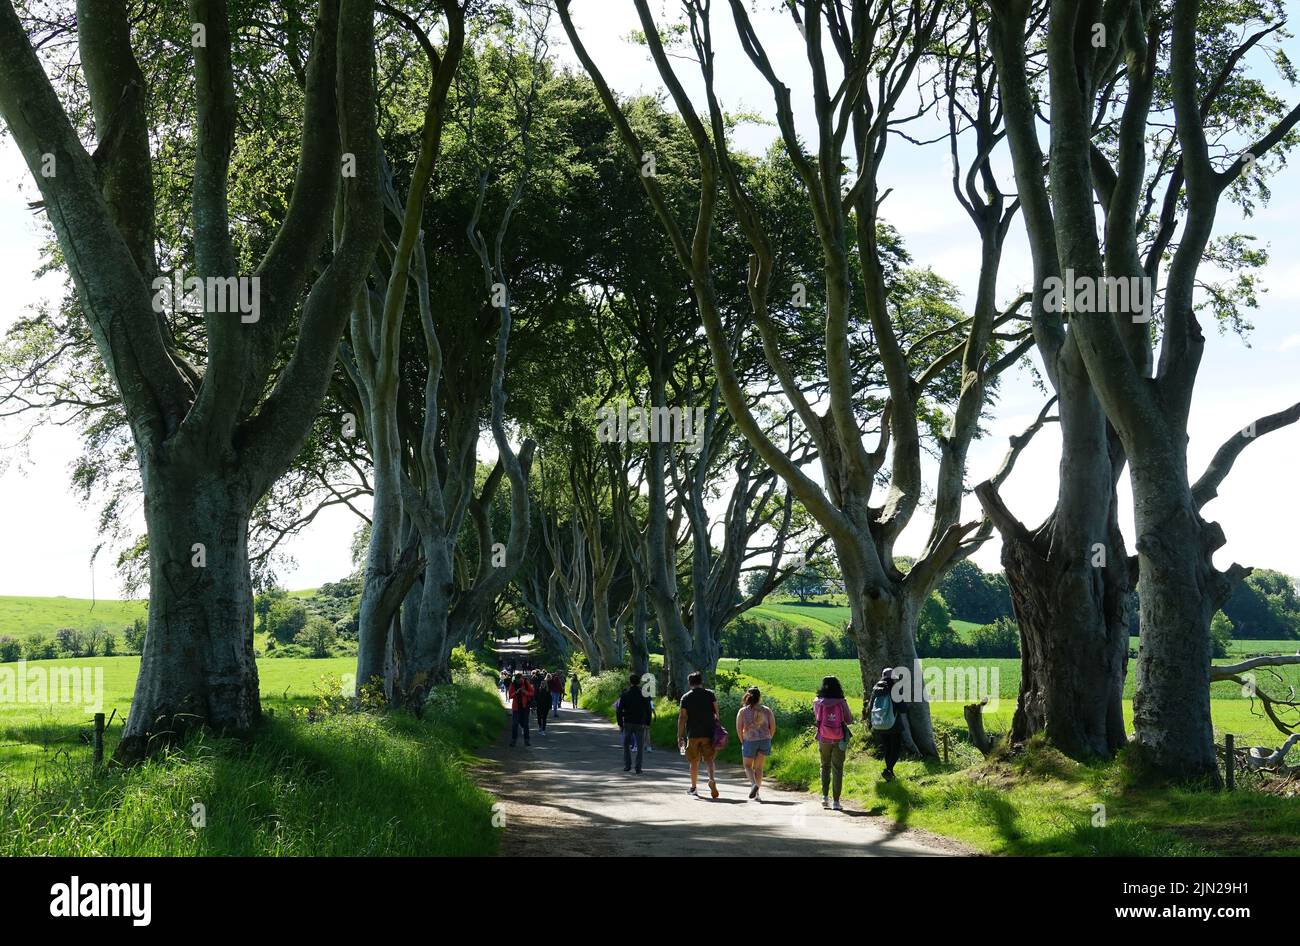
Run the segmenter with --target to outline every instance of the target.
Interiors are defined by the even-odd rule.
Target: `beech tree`
[[[1234,80],[1249,49],[1280,26],[1276,21],[1237,37],[1233,28],[1272,18],[1268,7],[1221,8],[1191,0],[1168,3],[1054,3],[1047,7],[1000,0],[992,4],[992,43],[1016,176],[1035,264],[1034,334],[1061,396],[1063,435],[1073,459],[1062,461],[1062,500],[1081,510],[1057,519],[1053,542],[1068,577],[1047,597],[1028,602],[1008,569],[1017,609],[1091,602],[1092,621],[1060,636],[1091,637],[1093,662],[1079,661],[1089,653],[1066,645],[1052,659],[1076,661],[1056,678],[1062,686],[1084,687],[1092,673],[1114,674],[1114,662],[1100,651],[1117,649],[1114,604],[1133,565],[1116,553],[1113,508],[1101,515],[1125,459],[1133,487],[1141,625],[1134,714],[1135,738],[1157,770],[1176,777],[1218,780],[1210,710],[1210,620],[1246,569],[1237,564],[1220,573],[1210,558],[1224,542],[1223,531],[1200,514],[1246,444],[1300,416],[1300,405],[1256,421],[1223,446],[1201,478],[1192,480],[1187,465],[1188,413],[1205,342],[1196,296],[1203,262],[1223,251],[1211,241],[1217,205],[1231,185],[1300,121],[1300,107],[1287,111],[1257,94],[1243,108]],[[1036,43],[1035,22],[1044,23],[1049,154],[1046,178],[1035,122],[1038,105],[1025,51]],[[1106,715],[1072,738],[1071,745],[1106,752],[1123,738],[1114,700]],[[1093,292],[1087,303],[1067,289],[1064,303],[1052,304],[1051,283],[1061,280]],[[1097,292],[1122,283],[1137,289],[1111,306],[1096,303]],[[1162,301],[1159,355],[1149,325],[1158,284]],[[1059,726],[1078,700],[1046,709]],[[1171,117],[1172,135],[1164,139],[1151,133]],[[1098,405],[1111,426],[1105,440]],[[1230,150],[1233,137],[1244,138],[1242,151]],[[1076,433],[1087,449],[1075,451]]]
[[[350,299],[362,285],[381,232],[374,102],[374,4],[363,0],[321,0],[308,65],[300,152],[293,198],[274,241],[252,273],[241,270],[228,219],[228,171],[238,107],[232,72],[232,42],[239,29],[222,0],[194,0],[191,7],[195,84],[193,127],[197,154],[191,205],[196,276],[224,288],[256,276],[257,321],[210,304],[214,292],[204,292],[204,364],[191,366],[170,344],[166,322],[155,308],[154,196],[146,95],[124,1],[78,3],[78,40],[99,143],[94,159],[82,145],[11,2],[0,4],[0,111],[35,180],[99,350],[117,389],[135,441],[151,549],[149,626],[131,713],[117,752],[123,760],[135,759],[200,722],[228,731],[247,731],[260,715],[247,549],[250,510],[302,445],[325,391]],[[284,338],[295,338],[293,355],[275,377],[270,376],[276,350]],[[337,205],[339,223],[328,259],[316,274]]]
[[[788,12],[803,41],[812,76],[817,139],[810,154],[796,132],[789,90],[781,80],[742,0],[728,2],[741,48],[773,94],[781,143],[797,174],[814,220],[813,234],[822,253],[821,285],[826,315],[821,365],[827,413],[818,414],[781,351],[781,336],[770,314],[771,299],[799,288],[774,279],[774,242],[750,198],[728,145],[728,120],[715,94],[711,4],[692,0],[683,3],[689,40],[704,83],[707,125],[682,85],[647,3],[635,3],[652,59],[696,147],[699,178],[698,214],[692,235],[676,220],[653,175],[642,179],[680,264],[690,277],[725,402],[738,428],[831,538],[843,572],[864,681],[870,687],[885,665],[918,669],[914,634],[920,609],[946,568],[982,540],[980,520],[960,522],[966,456],[991,380],[1029,347],[1025,339],[999,357],[993,347],[993,329],[1016,318],[1016,305],[1004,311],[995,306],[996,277],[1003,239],[1016,207],[996,193],[969,210],[981,230],[982,264],[974,315],[938,332],[949,343],[938,357],[901,339],[896,323],[903,322],[879,238],[879,169],[893,126],[904,118],[894,110],[931,44],[944,30],[945,4],[923,2],[809,2],[788,4]],[[748,302],[770,370],[814,446],[826,486],[818,485],[766,434],[747,403],[718,304],[718,277],[709,245],[722,187],[752,252],[747,281]],[[932,432],[941,452],[934,521],[923,553],[906,573],[895,562],[894,544],[921,504],[923,423],[925,394],[944,372],[959,365],[962,380],[948,424]],[[887,397],[876,405],[879,436],[873,450],[863,444],[863,404],[858,401],[851,326],[854,307],[860,305],[886,380]],[[560,17],[582,63],[596,83],[633,159],[639,162],[646,151],[574,27],[567,2],[559,3]],[[908,718],[912,747],[934,755],[928,706],[917,681]],[[888,492],[874,506],[871,499],[888,462]],[[827,53],[838,58],[839,80],[831,79]],[[857,168],[850,173],[842,158],[849,145]],[[985,151],[972,164],[974,174],[989,156]]]

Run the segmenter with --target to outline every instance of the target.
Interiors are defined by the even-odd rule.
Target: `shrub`
[[[26,638],[23,647],[24,657],[29,660],[52,659],[59,657],[58,643],[53,639],[45,638],[38,633],[33,633]]]
[[[975,657],[1012,658],[1020,656],[1020,643],[1017,623],[1003,616],[991,624],[984,625],[972,631],[970,637],[971,649]]]
[[[1232,622],[1221,609],[1213,616],[1210,627],[1213,658],[1224,658],[1228,656],[1228,648],[1233,638],[1234,627]]]
[[[87,646],[86,637],[78,628],[61,628],[56,631],[55,636],[57,648],[67,655],[74,657],[82,656]]]
[[[304,627],[294,638],[294,643],[305,649],[312,658],[324,658],[330,656],[332,645],[338,640],[338,635],[332,623],[326,619],[318,617],[313,617],[307,621]]]
[[[16,638],[6,635],[0,635],[0,662],[12,662],[21,659],[23,653],[23,649],[21,643]]]
[[[627,672],[620,667],[593,675],[581,678],[581,688],[580,705],[603,715],[611,715],[614,703],[627,685]]]
[[[115,656],[117,649],[117,640],[116,635],[111,632],[106,632],[103,636],[101,643],[101,647],[103,656],[108,657]]]
[[[285,598],[274,601],[267,616],[267,629],[271,637],[282,643],[291,643],[307,625],[308,615],[306,608],[296,600]]]
[[[724,694],[730,694],[736,687],[739,683],[741,674],[739,661],[736,667],[730,670],[719,668],[715,673],[715,680],[717,689]]]
[[[448,661],[449,667],[453,673],[471,673],[478,668],[477,662],[467,648],[463,645],[457,645],[450,653]]]
[[[936,593],[932,593],[924,604],[919,618],[916,639],[918,657],[948,657],[960,655],[964,649],[961,639],[951,624],[951,615],[942,597]]]
[[[144,619],[136,618],[131,625],[123,630],[123,638],[129,652],[136,653],[142,653],[147,629],[147,623]]]

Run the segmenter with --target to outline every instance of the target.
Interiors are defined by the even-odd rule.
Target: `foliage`
[[[1234,630],[1232,622],[1223,611],[1219,610],[1211,619],[1210,630],[1214,658],[1227,658],[1230,644],[1234,636]]]
[[[969,636],[969,651],[972,656],[1002,658],[1017,657],[1020,653],[1020,639],[1019,630],[1015,622],[1004,615],[992,623],[974,629]]]
[[[306,626],[308,619],[308,610],[299,600],[284,598],[273,602],[267,615],[266,625],[268,634],[277,642],[291,643]]]
[[[961,640],[952,625],[949,610],[942,597],[937,593],[932,593],[922,607],[918,622],[916,636],[916,646],[918,655],[922,657],[941,656],[955,656],[963,649]]]
[[[1280,572],[1268,569],[1256,569],[1235,587],[1222,610],[1232,623],[1235,637],[1239,639],[1275,639],[1300,638],[1300,598],[1293,578]]]
[[[987,573],[969,559],[963,559],[955,564],[938,584],[937,590],[943,598],[952,614],[964,620],[982,624],[992,623],[1001,617],[1012,617],[1012,608],[1008,584],[1004,572]]]
[[[337,632],[331,622],[319,617],[313,617],[308,619],[304,627],[294,638],[294,643],[307,648],[313,658],[322,658],[330,656],[332,647],[338,638]]]

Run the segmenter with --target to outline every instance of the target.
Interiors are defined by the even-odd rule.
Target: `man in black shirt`
[[[649,698],[642,692],[640,675],[634,672],[630,677],[630,687],[621,694],[617,704],[616,719],[622,734],[625,767],[624,772],[632,770],[631,741],[635,740],[637,749],[635,771],[641,775],[643,754],[649,735],[649,726],[651,719],[651,704]]]
[[[702,758],[707,764],[711,794],[715,800],[719,795],[715,774],[714,732],[719,719],[717,701],[714,692],[703,687],[703,675],[697,671],[691,673],[688,678],[690,689],[681,699],[678,723],[678,738],[679,750],[684,752],[690,764],[690,776],[691,784],[687,794],[697,795],[697,781],[699,764]]]

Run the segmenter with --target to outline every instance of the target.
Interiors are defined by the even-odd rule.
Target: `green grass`
[[[738,664],[743,673],[754,678],[759,686],[790,698],[811,700],[823,676],[836,675],[852,700],[860,700],[863,689],[859,662],[854,659],[824,660],[737,660],[725,658],[718,662],[721,668],[734,669]],[[1211,687],[1211,708],[1217,736],[1230,732],[1236,736],[1239,745],[1253,744],[1268,745],[1278,742],[1276,730],[1261,711],[1234,683],[1217,683]],[[988,668],[988,679],[991,684],[993,669],[998,671],[998,706],[985,714],[989,728],[1004,731],[1009,728],[1020,681],[1020,663],[1018,659],[936,658],[923,661],[925,669],[936,668],[944,672]],[[1300,688],[1300,667],[1284,667],[1277,670],[1281,683],[1274,683],[1272,677],[1259,676],[1260,687],[1285,692],[1286,686]],[[961,725],[964,700],[932,703],[934,718]],[[1125,686],[1125,715],[1131,721],[1131,701],[1135,685],[1135,676],[1131,667]]]
[[[89,716],[77,707],[9,708],[0,721],[0,856],[29,855],[356,855],[451,856],[495,853],[498,833],[492,824],[492,798],[476,787],[469,774],[470,750],[498,736],[505,713],[489,679],[460,673],[456,683],[437,689],[423,721],[405,714],[371,715],[334,713],[307,718],[305,708],[339,692],[339,673],[354,666],[353,660],[283,660],[260,662],[264,708],[272,711],[252,739],[236,740],[199,735],[165,757],[127,770],[111,768],[96,778],[90,771],[89,749],[76,738]],[[105,665],[106,709],[127,704],[139,658],[89,658],[80,662]],[[115,724],[107,739],[110,753],[120,730]],[[201,805],[205,824],[195,826],[196,805]]]
[[[1123,760],[1089,765],[1077,763],[1038,743],[1012,757],[984,760],[966,743],[959,743],[951,764],[902,760],[895,769],[899,780],[888,784],[878,777],[881,764],[859,733],[846,763],[845,796],[901,825],[921,828],[959,840],[976,850],[992,854],[1096,856],[1181,856],[1223,854],[1300,854],[1300,802],[1244,789],[1232,794],[1184,789],[1147,789],[1135,787]],[[816,745],[806,733],[798,733],[775,748],[768,770],[774,778],[814,791],[821,791]],[[1103,814],[1104,824],[1094,823]]]
[[[118,633],[138,618],[144,619],[147,614],[146,602],[142,600],[95,600],[58,597],[0,596],[0,635],[7,635],[23,640],[34,632],[44,637],[52,636],[57,630],[67,627],[86,630],[96,624],[102,624],[106,631]]]
[[[66,756],[82,761],[89,757],[89,749],[81,735],[90,729],[95,708],[81,704],[58,704],[0,703],[0,782],[30,779],[34,771]],[[261,659],[258,664],[263,709],[282,713],[317,702],[319,687],[338,684],[342,677],[355,671],[355,658],[303,659]],[[17,672],[19,666],[38,671],[66,668],[102,670],[102,711],[114,718],[105,738],[110,751],[116,742],[130,705],[140,661],[138,656],[71,658],[0,665],[0,674]]]
[[[804,626],[819,634],[833,634],[838,636],[846,624],[850,622],[851,612],[847,606],[828,606],[808,604],[788,603],[769,604],[765,603],[751,610],[754,615],[782,621],[795,627]]]
[[[758,618],[783,622],[793,628],[806,627],[819,636],[832,635],[838,637],[851,618],[851,610],[847,605],[835,604],[799,604],[796,600],[773,602],[769,598],[765,603],[750,610],[749,615]],[[971,632],[981,626],[976,622],[953,619],[951,625],[962,639],[968,641]]]
[[[845,794],[875,813],[960,840],[987,853],[1099,855],[1300,854],[1300,800],[1251,791],[1251,776],[1243,776],[1244,789],[1233,794],[1181,789],[1156,791],[1137,787],[1122,760],[1084,766],[1038,743],[1013,758],[986,760],[965,741],[961,702],[931,703],[936,729],[950,731],[950,765],[903,759],[897,768],[899,782],[886,783],[878,777],[881,766],[859,730],[846,769]],[[740,686],[756,685],[780,705],[778,736],[768,770],[778,780],[820,792],[820,773],[816,747],[805,719],[815,689],[826,672],[838,675],[854,705],[863,690],[857,661],[743,661]],[[1211,705],[1218,739],[1224,731],[1236,733],[1239,745],[1280,743],[1277,732],[1234,687],[1216,685]],[[1018,661],[931,660],[926,666],[994,664],[1000,668],[1000,702],[996,711],[985,711],[986,728],[999,735],[1010,727],[1019,675]],[[676,734],[667,726],[656,726],[652,736],[671,744]],[[1097,804],[1105,805],[1106,827],[1092,825]],[[1126,717],[1131,727],[1131,700],[1125,700]]]
[[[1234,640],[1229,643],[1228,651],[1229,657],[1246,657],[1261,654],[1293,654],[1300,653],[1300,641],[1293,640]]]

